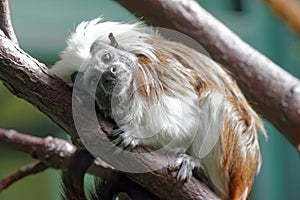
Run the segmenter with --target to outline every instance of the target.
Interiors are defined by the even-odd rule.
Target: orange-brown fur
[[[249,105],[234,81],[230,79],[228,75],[224,76],[220,75],[220,79],[224,79],[224,83],[226,87],[226,98],[233,106],[235,111],[240,117],[239,122],[244,125],[243,135],[237,134],[233,127],[227,125],[234,123],[229,117],[225,119],[223,132],[221,136],[220,143],[222,154],[222,161],[220,168],[220,176],[224,176],[222,180],[226,181],[226,177],[229,177],[229,183],[223,183],[228,185],[229,189],[229,199],[236,200],[241,200],[247,197],[251,190],[253,180],[259,161],[259,152],[248,152],[244,154],[239,145],[250,145],[257,139],[253,132],[255,127],[249,127],[254,125],[252,119],[258,124],[258,128],[261,128],[258,116]],[[170,90],[185,93],[179,88],[169,88],[164,79],[169,80],[173,69],[169,67],[171,62],[175,59],[179,61],[187,69],[194,71],[194,75],[190,76],[186,75],[184,76],[199,95],[207,94],[219,87],[214,82],[210,82],[210,80],[206,80],[199,76],[191,64],[191,61],[176,54],[163,54],[162,51],[157,50],[155,54],[159,60],[159,65],[156,63],[145,57],[140,57],[139,60],[140,64],[145,68],[159,72],[158,81],[159,79],[164,92],[169,92]],[[145,82],[144,76],[139,69],[137,77],[135,81],[141,84]],[[145,96],[150,96],[146,92],[145,85],[137,90]],[[242,144],[240,137],[249,137],[248,143]],[[153,90],[157,89],[150,86],[150,95],[153,95]],[[157,41],[153,41],[153,45],[164,45]],[[201,104],[201,99],[198,103]],[[228,198],[225,196],[222,198]]]

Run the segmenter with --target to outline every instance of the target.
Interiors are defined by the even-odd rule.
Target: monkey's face
[[[136,76],[137,72],[139,66],[137,57],[133,54],[116,48],[108,44],[104,43],[100,41],[96,41],[92,46],[90,50],[91,57],[84,65],[81,70],[80,77],[77,76],[81,88],[88,92],[93,96],[95,95],[96,100],[101,104],[107,104],[107,96],[118,96],[123,95],[131,88],[132,82]]]

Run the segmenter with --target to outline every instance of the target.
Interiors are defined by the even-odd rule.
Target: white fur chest
[[[173,149],[178,147],[187,149],[191,143],[193,137],[197,132],[196,128],[198,124],[199,116],[200,112],[198,104],[198,96],[195,94],[191,94],[183,96],[169,96],[165,94],[160,94],[159,100],[155,101],[150,100],[141,95],[138,93],[134,94],[129,106],[130,108],[126,114],[122,113],[113,112],[113,117],[116,119],[120,113],[124,118],[116,120],[119,127],[125,132],[141,139],[141,143],[156,149],[161,148]]]

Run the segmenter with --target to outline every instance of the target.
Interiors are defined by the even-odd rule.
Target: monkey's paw
[[[139,145],[139,139],[138,139],[130,134],[127,133],[123,131],[119,128],[113,131],[113,136],[117,138],[112,141],[112,142],[114,145],[124,150],[130,151],[131,150],[137,146]]]
[[[170,163],[169,168],[172,171],[178,171],[177,173],[177,177],[174,177],[178,180],[176,181],[179,182],[183,183],[188,181],[193,175],[192,170],[196,167],[202,166],[200,160],[192,157],[186,154],[180,154],[174,161]]]

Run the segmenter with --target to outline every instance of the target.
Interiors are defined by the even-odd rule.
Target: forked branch
[[[218,199],[208,187],[194,178],[188,183],[184,185],[173,183],[172,179],[173,177],[167,169],[162,169],[147,173],[134,174],[126,173],[127,177],[122,175],[117,175],[119,172],[103,161],[98,158],[89,169],[88,172],[103,178],[107,181],[110,180],[116,191],[119,188],[128,191],[137,197],[141,195],[144,196],[152,196],[144,188],[157,195],[162,199],[174,199],[176,196],[184,199]],[[63,140],[50,137],[44,138],[46,139],[19,133],[13,130],[6,130],[0,129],[0,145],[5,145],[11,148],[28,154],[34,158],[38,159],[42,163],[37,166],[27,167],[27,173],[22,173],[18,172],[1,181],[0,182],[0,191],[2,186],[5,187],[22,177],[32,172],[38,172],[44,168],[49,167],[57,169],[66,169],[71,158],[76,151],[76,147]],[[140,162],[144,162],[153,167],[160,162],[165,162],[170,159],[154,153],[152,155],[145,158],[139,157]],[[142,148],[134,152],[146,152],[147,150]],[[141,185],[139,186],[133,183],[130,178]],[[133,162],[128,159],[129,164]],[[120,185],[117,183],[121,180]],[[153,160],[155,157],[155,163]],[[98,142],[101,143],[100,139]]]

